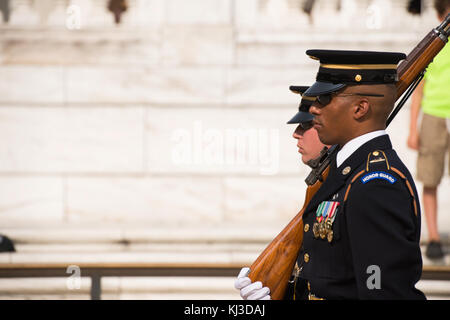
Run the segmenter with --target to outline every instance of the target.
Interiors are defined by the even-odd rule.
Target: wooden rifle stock
[[[446,44],[450,30],[450,13],[440,25],[429,32],[424,38],[399,65],[397,71],[400,80],[396,83],[397,91],[397,100],[401,96],[420,74],[425,71],[427,66]]]
[[[271,298],[275,300],[283,299],[284,294],[303,240],[303,223],[302,216],[309,202],[320,187],[322,183],[318,179],[315,184],[307,187],[304,204],[302,209],[264,250],[251,266],[249,276],[252,281],[261,281],[266,286],[270,288]],[[325,180],[328,175],[329,168],[327,168],[322,175]]]
[[[288,283],[290,277],[300,249],[302,245],[303,235],[303,223],[302,216],[310,201],[326,179],[329,172],[329,166],[331,155],[337,149],[332,147],[320,163],[318,167],[313,170],[306,180],[308,185],[303,206],[301,210],[263,251],[250,267],[250,271],[248,275],[252,282],[261,281],[263,285],[269,288],[272,300],[280,300],[284,297]],[[396,84],[397,90],[397,100],[425,70],[428,65],[444,46],[449,36],[450,18],[450,13],[441,25],[434,29],[419,43],[399,66],[397,71],[399,79]],[[396,110],[391,116],[393,117],[400,110]]]

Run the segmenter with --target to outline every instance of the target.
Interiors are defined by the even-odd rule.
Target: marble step
[[[56,225],[51,227],[45,227],[37,225],[34,227],[3,227],[0,232],[10,238],[19,245],[22,244],[31,245],[40,244],[90,244],[94,243],[99,244],[111,243],[119,244],[172,243],[232,243],[236,244],[249,243],[266,243],[272,240],[282,228],[284,222],[280,222],[273,223],[270,227],[254,225],[245,227],[233,225],[229,226],[225,225],[183,226],[176,225],[164,227],[156,227],[117,226],[77,226],[65,227]]]
[[[190,246],[194,244],[235,245],[261,245],[268,244],[282,230],[289,220],[286,218],[273,221],[270,225],[264,221],[260,223],[256,222],[214,224],[197,226],[187,225],[183,226],[174,224],[170,226],[150,227],[137,227],[133,224],[109,225],[105,222],[102,226],[82,225],[62,226],[57,223],[49,227],[37,224],[33,227],[27,226],[3,226],[0,230],[0,234],[5,235],[12,239],[17,247],[27,251],[43,248],[50,251],[71,247],[73,248],[88,249],[92,245],[103,245],[102,249],[108,248],[108,246],[121,245],[126,247],[133,246],[137,248],[143,248],[149,244],[155,245],[186,244]],[[450,246],[450,232],[441,232],[441,241],[445,247]],[[425,250],[427,241],[425,236],[422,236],[421,243],[422,251]]]
[[[102,299],[220,299],[240,299],[239,292],[233,288],[234,278],[222,278],[211,277],[207,278],[191,277],[138,277],[132,278],[104,277],[101,284],[102,288]],[[37,278],[33,279],[25,278],[18,278],[14,279],[0,279],[0,299],[90,299],[90,279],[82,277],[79,289],[70,289],[67,284],[67,279],[61,278]]]
[[[149,293],[153,292],[168,293],[206,293],[204,292],[214,293],[227,292],[232,294],[235,291],[234,286],[234,278],[226,277],[103,277],[101,283],[102,293],[119,293],[123,292],[138,293]],[[75,287],[69,283],[70,278],[26,278],[0,279],[0,292],[3,294],[7,293],[10,294],[20,292],[28,294],[85,294],[90,292],[90,288],[91,282],[90,278],[82,277],[80,283]]]
[[[233,287],[234,278],[200,278],[170,277],[162,278],[158,277],[112,278],[104,277],[102,281],[102,299],[213,299],[240,299],[239,293]],[[68,289],[67,280],[60,278],[38,278],[34,279],[22,278],[15,279],[0,279],[0,299],[89,299],[90,279],[82,278],[80,289]],[[417,288],[423,291],[429,299],[450,299],[450,287],[447,281],[422,280],[417,283]]]
[[[133,293],[123,293],[119,294],[106,294],[102,296],[102,300],[241,300],[239,296],[237,298],[234,294],[218,293],[203,294],[193,293],[174,294],[154,293],[141,293],[137,294]],[[77,295],[69,294],[60,294],[30,295],[32,294],[2,295],[0,292],[0,300],[90,300],[90,295],[88,294]]]
[[[155,253],[151,252],[143,253],[127,252],[119,253],[109,253],[99,254],[98,252],[90,253],[73,253],[71,254],[62,252],[54,253],[8,253],[0,255],[0,264],[8,264],[12,263],[29,264],[37,263],[40,264],[68,264],[66,265],[109,263],[132,263],[140,264],[144,263],[165,264],[210,264],[240,265],[244,266],[248,265],[257,258],[259,252],[250,252],[250,253],[235,251],[228,252],[205,252],[201,253],[183,252],[173,252]]]
[[[1,233],[9,236],[15,242],[16,253],[0,253],[0,263],[90,263],[113,262],[150,262],[167,263],[180,261],[191,262],[239,263],[247,265],[255,259],[277,234],[282,226],[264,227],[256,227],[251,230],[247,228],[233,226],[213,227],[195,227],[139,228],[127,226],[121,228],[95,227],[78,227],[64,228],[60,227],[42,228],[3,228]],[[426,248],[425,241],[421,247],[424,265],[450,265],[450,249],[448,236],[443,238],[445,257],[439,260],[430,260],[425,255]]]

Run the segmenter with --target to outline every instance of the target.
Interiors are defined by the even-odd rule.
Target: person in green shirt
[[[450,65],[450,45],[446,45],[428,67],[423,80],[416,89],[412,97],[410,116],[410,126],[407,144],[411,149],[418,150],[417,171],[417,179],[423,183],[423,202],[428,232],[428,243],[426,251],[426,256],[431,259],[440,259],[444,257],[437,225],[437,190],[443,175],[445,166],[445,156],[450,148]],[[443,21],[450,12],[450,0],[435,0],[434,4],[439,20]],[[420,130],[416,128],[421,108],[423,113]],[[449,172],[450,170],[450,159],[449,161]]]

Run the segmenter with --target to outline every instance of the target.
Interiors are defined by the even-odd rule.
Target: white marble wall
[[[105,10],[107,0],[13,0],[10,24],[0,25],[0,220],[2,225],[25,226],[50,223],[137,223],[153,225],[243,223],[249,225],[288,221],[303,204],[307,168],[301,165],[291,132],[294,127],[284,124],[297,110],[298,98],[287,89],[291,84],[310,84],[314,80],[317,64],[303,53],[307,48],[321,48],[408,51],[437,23],[430,1],[425,1],[425,12],[419,17],[406,14],[406,1],[367,0],[361,1],[341,0],[342,11],[336,11],[337,1],[317,0],[311,21],[300,9],[302,0],[129,0],[130,8],[123,16],[122,24],[114,25],[112,15]],[[404,110],[390,131],[397,149],[414,173],[416,155],[405,147],[408,111]],[[441,196],[442,224],[450,230],[450,218],[442,218],[450,203]],[[449,190],[447,177],[444,192]]]

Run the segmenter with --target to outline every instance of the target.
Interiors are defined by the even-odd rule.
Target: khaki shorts
[[[439,185],[444,172],[446,151],[450,151],[450,136],[446,124],[446,119],[433,116],[427,114],[423,114],[419,137],[419,141],[420,145],[419,149],[419,153],[417,161],[417,179],[422,182],[425,187],[435,187]],[[450,156],[449,158],[448,164],[450,172]]]

